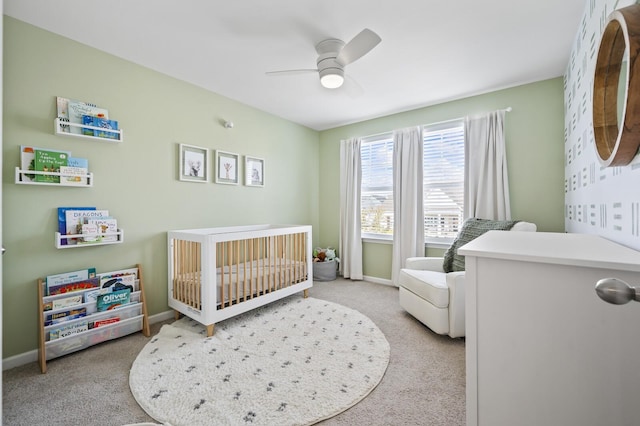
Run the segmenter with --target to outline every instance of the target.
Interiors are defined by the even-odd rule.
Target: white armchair
[[[405,310],[437,334],[448,335],[453,338],[465,336],[465,271],[445,272],[443,267],[444,257],[414,257],[406,259],[405,266],[401,271],[399,277],[399,303]],[[528,222],[517,222],[510,231],[536,231],[536,225]],[[455,241],[453,250],[457,249]],[[466,239],[461,245],[470,240]]]

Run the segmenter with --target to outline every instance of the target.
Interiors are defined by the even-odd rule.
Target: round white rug
[[[162,328],[143,349],[134,362],[130,374],[130,388],[137,402],[156,421],[172,425],[308,425],[333,416],[349,408],[367,396],[382,379],[389,361],[390,347],[384,335],[371,320],[359,312],[331,302],[295,295],[216,324],[214,337],[207,338],[204,326],[188,318],[183,318]]]

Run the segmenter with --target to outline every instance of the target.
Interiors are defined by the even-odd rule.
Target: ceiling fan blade
[[[366,28],[365,28],[343,47],[336,58],[336,61],[343,66],[353,62],[366,54],[381,42],[381,38],[374,32]]]
[[[355,99],[360,97],[364,94],[364,90],[362,86],[353,78],[346,74],[344,88],[345,92],[350,98]]]
[[[316,69],[296,69],[292,70],[271,71],[264,73],[267,75],[292,75],[303,74],[312,72],[316,73],[319,71]]]

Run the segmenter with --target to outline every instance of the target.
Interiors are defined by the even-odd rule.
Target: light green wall
[[[223,97],[15,20],[4,17],[3,239],[7,251],[3,259],[3,358],[37,348],[36,278],[46,275],[94,266],[101,272],[139,264],[143,265],[150,315],[167,310],[167,267],[166,230],[264,223],[312,224],[317,236],[318,222],[318,163],[313,161],[319,154],[319,133]],[[179,142],[265,158],[265,188],[182,182],[177,179],[177,159]],[[72,151],[75,156],[88,158],[96,183],[92,188],[56,187],[16,185],[13,178],[21,144]],[[54,249],[54,233],[57,229],[57,206],[88,206],[110,210],[125,233],[124,244],[61,250]],[[55,95],[91,102],[108,109],[111,118],[118,120],[124,132],[124,143],[114,144],[54,136]],[[233,120],[235,127],[227,131],[219,122],[223,119]]]
[[[506,116],[505,134],[506,138],[512,217],[537,223],[539,231],[564,232],[564,152],[563,148],[564,128],[563,78],[548,80],[379,118],[321,132],[320,168],[323,183],[320,188],[320,237],[322,245],[338,245],[339,228],[339,141],[350,137],[370,135],[416,125],[429,124],[508,107],[514,108]],[[364,275],[390,279],[391,245],[365,243],[363,249]],[[429,249],[426,255],[441,255],[442,250]]]

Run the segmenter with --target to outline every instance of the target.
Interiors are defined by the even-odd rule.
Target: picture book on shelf
[[[57,109],[58,117],[63,121],[67,120],[71,123],[82,125],[83,123],[82,119],[83,115],[108,117],[108,109],[100,108],[93,104],[65,98],[57,97]],[[63,126],[62,131],[78,134],[82,134],[83,130],[81,126],[71,126],[65,127]]]
[[[98,312],[114,309],[119,306],[127,304],[130,302],[130,296],[131,290],[127,289],[124,289],[104,294],[100,294],[97,298],[97,308]]]
[[[86,243],[95,243],[101,241],[101,237],[99,234],[99,229],[97,225],[93,224],[85,224],[87,223],[81,225],[81,233],[84,236],[78,240],[77,244]]]
[[[119,139],[119,134],[115,132],[110,132],[107,130],[118,130],[118,122],[114,120],[111,120],[104,118],[97,117],[94,121],[94,126],[98,127],[101,129],[96,131],[95,135],[99,137],[111,139]]]
[[[88,170],[88,159],[84,158],[69,156],[68,161],[67,159],[68,166],[73,167],[83,168]]]
[[[70,336],[81,333],[89,329],[89,324],[87,320],[83,320],[72,324],[62,326],[58,328],[53,329],[49,331],[49,340],[54,340]]]
[[[130,275],[134,277],[134,280],[138,278],[138,268],[128,268],[125,269],[114,271],[103,273],[98,273],[97,275],[101,280],[101,281],[107,278],[115,278],[124,276],[128,276]]]
[[[72,234],[67,232],[66,219],[66,211],[71,210],[96,210],[96,207],[58,207],[58,231],[61,235],[65,235]],[[67,245],[67,238],[63,238],[61,241],[61,245]]]
[[[36,149],[35,152],[35,171],[60,173],[60,166],[66,166],[68,157],[67,153],[55,151]],[[36,182],[60,183],[60,176],[36,174],[35,179]]]
[[[136,290],[135,289],[136,276],[131,274],[115,276],[100,276],[100,288],[104,290],[113,291],[120,290],[125,288],[129,288],[132,292]]]
[[[31,170],[36,170],[35,161],[35,152],[38,150],[42,151],[46,151],[66,154],[68,158],[72,154],[68,151],[50,149],[46,149],[33,146],[21,145],[19,149],[20,149],[20,170],[26,171]],[[36,174],[25,174],[27,173],[21,175],[21,180],[24,182],[36,182]]]
[[[93,267],[85,269],[58,274],[48,275],[45,279],[47,290],[52,286],[57,286],[63,284],[67,284],[84,280],[96,277],[96,269]],[[49,294],[48,290],[46,294]]]
[[[111,317],[113,318],[109,318],[93,321],[94,322],[89,322],[89,329],[98,328],[98,327],[110,324],[116,323],[120,321],[120,317]]]
[[[66,321],[83,317],[87,315],[87,310],[83,307],[84,308],[71,309],[67,311],[57,312],[49,314],[45,314],[45,318],[44,325],[47,326],[60,323]]]
[[[93,218],[108,217],[109,213],[108,210],[66,210],[65,214],[66,226],[66,235],[82,234],[82,227],[85,218]],[[77,244],[78,240],[77,238],[67,238],[67,244],[72,245]]]
[[[82,124],[84,125],[91,126],[95,126],[94,121],[94,117],[90,115],[83,115],[82,118]],[[95,130],[90,128],[84,127],[82,129],[82,134],[89,136],[95,136]]]
[[[83,115],[82,120],[84,125],[100,128],[98,129],[83,128],[83,134],[93,136],[110,139],[119,139],[119,134],[115,132],[110,132],[107,130],[118,130],[118,122],[114,120],[110,120],[107,118],[99,116]]]
[[[35,149],[36,148],[24,145],[20,147],[20,170],[35,170]],[[22,181],[26,181],[30,182],[35,181],[35,174],[22,174]]]
[[[90,278],[80,281],[69,283],[51,286],[47,285],[48,289],[48,294],[53,295],[69,293],[79,291],[87,290],[99,287],[99,278],[95,277],[94,278]]]
[[[60,166],[61,181],[69,185],[86,185],[88,182],[87,176],[88,172],[88,160],[84,158],[68,157],[67,160],[67,166]]]
[[[77,295],[69,296],[70,297],[59,298],[43,303],[43,311],[55,310],[70,307],[74,305],[78,305],[83,303],[84,299],[82,293]]]
[[[86,225],[95,226],[102,242],[114,241],[118,241],[117,228],[117,219],[110,217],[104,218],[85,218],[84,221]]]

